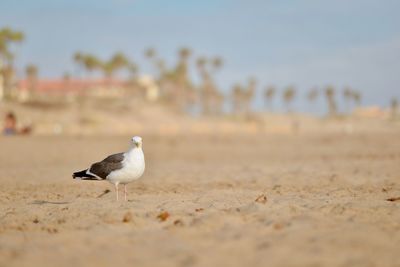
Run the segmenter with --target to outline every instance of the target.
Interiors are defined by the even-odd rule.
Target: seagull
[[[144,154],[142,148],[142,138],[138,136],[135,136],[131,138],[132,146],[127,152],[114,154],[107,157],[102,161],[94,163],[87,169],[73,173],[73,179],[88,180],[106,180],[115,185],[116,195],[117,202],[119,198],[118,193],[118,184],[124,184],[124,197],[127,202],[127,192],[126,185],[131,182],[138,179],[143,175],[145,168],[145,163]]]

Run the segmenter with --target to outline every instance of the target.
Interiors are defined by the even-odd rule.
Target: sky
[[[16,46],[18,74],[23,77],[23,67],[30,63],[38,65],[41,77],[52,78],[60,77],[66,72],[77,74],[72,55],[77,51],[92,53],[104,59],[109,58],[115,51],[122,51],[140,65],[143,72],[153,73],[143,54],[146,47],[154,47],[170,66],[175,65],[177,48],[184,46],[190,47],[196,56],[221,56],[225,63],[217,78],[217,82],[225,93],[235,82],[245,83],[249,77],[257,77],[259,92],[267,85],[273,85],[280,89],[293,84],[298,90],[298,98],[294,106],[301,111],[320,111],[324,109],[323,104],[309,105],[304,96],[311,87],[323,88],[330,84],[341,90],[346,85],[361,91],[364,105],[387,106],[393,96],[400,99],[400,18],[400,1],[396,0],[239,0],[90,0],[0,0],[0,28],[6,26],[23,31],[26,35],[25,43]],[[262,108],[262,96],[256,98],[256,106]]]

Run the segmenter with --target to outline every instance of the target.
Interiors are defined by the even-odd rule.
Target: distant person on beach
[[[10,112],[6,114],[4,121],[4,125],[3,134],[6,135],[13,135],[17,134],[16,123],[17,125],[16,116],[11,112]]]
[[[26,135],[31,133],[32,129],[32,127],[30,126],[26,126],[22,128],[19,131],[17,128],[17,120],[16,115],[12,112],[8,112],[5,117],[4,120],[3,136],[4,135],[5,135],[9,136],[19,134]]]

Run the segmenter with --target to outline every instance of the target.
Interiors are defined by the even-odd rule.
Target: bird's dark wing
[[[89,172],[97,176],[102,179],[106,179],[109,174],[113,171],[120,169],[123,167],[122,162],[124,159],[124,153],[117,153],[119,154],[114,154],[109,156],[103,160],[99,162],[95,163],[89,168]]]

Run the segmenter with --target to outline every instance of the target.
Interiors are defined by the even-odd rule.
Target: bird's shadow
[[[28,204],[40,205],[49,204],[56,204],[54,205],[63,204],[70,204],[71,202],[62,201],[56,202],[58,201],[50,201],[40,200],[36,200]]]

